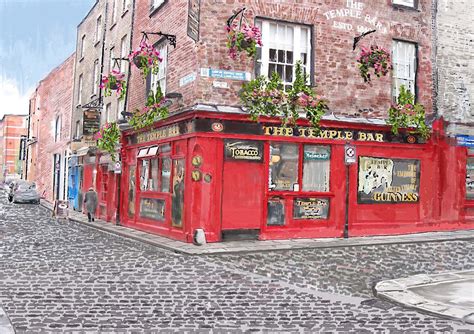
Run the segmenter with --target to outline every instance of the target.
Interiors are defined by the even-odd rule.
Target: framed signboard
[[[418,203],[420,195],[419,193],[420,183],[420,160],[414,159],[402,159],[380,158],[362,156],[359,157],[358,176],[358,203],[363,204],[412,203]]]
[[[319,198],[295,198],[293,204],[293,219],[312,219],[316,220],[321,219],[327,219],[329,212],[329,199]]]
[[[140,198],[140,217],[160,221],[164,221],[165,217],[165,199]]]
[[[254,162],[263,162],[263,142],[256,141],[240,140],[225,140],[224,144],[225,156],[225,160],[247,161]]]

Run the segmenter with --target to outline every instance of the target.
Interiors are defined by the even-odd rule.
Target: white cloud
[[[4,114],[28,114],[29,103],[29,99],[34,89],[33,87],[26,90],[26,92],[22,94],[19,89],[16,81],[4,77],[0,77],[0,119],[2,119]]]

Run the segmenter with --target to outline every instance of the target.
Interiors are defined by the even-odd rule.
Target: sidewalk
[[[436,242],[454,240],[467,240],[474,239],[474,230],[453,231],[445,232],[432,232],[391,236],[355,237],[346,239],[338,238],[302,239],[278,240],[261,241],[257,240],[250,240],[232,241],[216,243],[210,243],[202,246],[198,246],[191,244],[121,226],[119,226],[97,219],[93,222],[88,222],[87,217],[83,214],[69,209],[69,220],[87,225],[94,228],[117,235],[146,243],[175,252],[191,255],[203,255],[237,253],[306,249],[321,248],[351,247],[358,246],[413,243]],[[41,200],[41,205],[47,209],[52,210],[52,204]]]

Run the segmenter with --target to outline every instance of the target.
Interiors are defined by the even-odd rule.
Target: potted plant
[[[133,51],[129,54],[129,58],[132,63],[140,70],[144,79],[149,75],[149,73],[157,74],[159,69],[159,63],[163,60],[158,50],[155,48],[144,39],[140,44],[139,48]]]
[[[370,70],[372,69],[374,74],[378,77],[386,75],[392,68],[391,60],[389,52],[385,49],[375,45],[369,47],[371,48],[363,47],[361,48],[361,52],[357,60],[360,73],[365,82],[371,82],[371,77]]]
[[[327,102],[317,95],[311,86],[307,86],[307,76],[303,74],[301,62],[297,62],[295,69],[295,80],[292,86],[289,90],[285,91],[281,79],[275,71],[269,79],[263,76],[258,77],[243,86],[240,96],[242,102],[245,108],[249,113],[252,120],[257,120],[262,116],[267,116],[271,117],[280,116],[284,125],[289,124],[295,124],[296,120],[303,114],[305,118],[309,120],[311,124],[315,129],[319,129],[320,119],[328,109]]]
[[[240,29],[235,25],[229,25],[226,27],[227,31],[227,46],[229,49],[229,56],[234,60],[237,56],[238,52],[247,52],[248,57],[255,57],[257,48],[257,45],[262,47],[261,34],[260,29],[256,26],[251,26],[247,24],[242,25]]]
[[[167,104],[166,105],[167,100],[163,95],[160,86],[158,85],[156,93],[150,92],[145,107],[141,110],[136,110],[132,116],[129,120],[129,123],[135,130],[150,126],[157,120],[157,116],[161,119],[166,118],[169,114],[169,110]]]
[[[121,101],[124,98],[126,93],[126,86],[127,88],[126,82],[124,79],[126,75],[115,69],[106,76],[102,77],[99,87],[104,90],[104,96],[111,96],[112,91],[116,91],[116,93]]]
[[[97,141],[97,147],[102,150],[109,153],[113,161],[117,161],[115,156],[117,147],[119,143],[120,137],[120,131],[117,123],[113,122],[111,123],[107,123],[102,126],[100,130],[96,133],[94,137]]]
[[[418,103],[414,103],[414,96],[404,85],[400,85],[400,92],[396,103],[391,106],[388,112],[388,119],[387,123],[392,126],[392,133],[398,136],[400,128],[410,128],[409,133],[418,134],[424,139],[428,139],[430,135],[430,131],[425,122],[425,111],[424,106]]]

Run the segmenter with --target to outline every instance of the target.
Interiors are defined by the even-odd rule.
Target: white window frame
[[[99,62],[97,58],[94,63],[94,68],[92,90],[92,94],[95,95],[98,93],[99,83]]]
[[[127,37],[127,35],[124,35],[121,40],[121,50],[120,57],[123,58],[127,58],[128,54]],[[128,63],[124,60],[120,60],[120,71],[121,73],[125,73],[126,65]]]
[[[112,25],[116,23],[117,19],[117,0],[112,0]]]
[[[55,143],[59,141],[61,137],[61,118],[59,114],[56,118],[55,123],[54,141]]]
[[[115,48],[113,45],[111,48],[110,46],[109,55],[109,72],[112,72],[114,63],[114,59],[113,61]]]
[[[123,111],[125,111],[125,99],[118,99],[117,106],[118,104],[117,117],[118,119],[122,119],[124,118],[122,114]]]
[[[78,104],[81,105],[82,105],[82,101],[83,85],[83,74],[81,74],[79,75],[78,88]]]
[[[393,102],[396,102],[399,94],[400,86],[403,85],[411,92],[416,100],[416,84],[417,62],[417,44],[415,43],[398,40],[392,40],[392,63],[393,67],[392,74],[392,98]]]
[[[150,11],[152,11],[159,7],[160,6],[166,1],[164,0],[151,0],[151,7]]]
[[[101,30],[102,22],[102,15],[98,16],[96,23],[96,40],[95,38],[96,43],[100,41],[102,37],[102,28]]]
[[[166,79],[168,51],[168,45],[165,41],[156,47],[160,54],[163,59],[159,66],[159,70],[157,74],[151,74],[150,81],[150,89],[155,95],[157,88],[157,86],[160,85],[163,95],[167,94],[166,93]]]
[[[109,103],[105,105],[104,110],[103,124],[108,123],[111,121],[110,116],[111,116],[112,104],[113,103]]]
[[[79,139],[81,136],[81,122],[79,119],[77,122],[76,120],[75,135],[75,139]]]
[[[85,45],[85,41],[86,35],[84,34],[81,39],[80,52],[80,58],[82,59],[84,56]]]
[[[415,8],[416,4],[416,0],[392,0],[392,4],[395,5],[399,5],[409,7]]]
[[[300,60],[302,51],[306,50],[306,61],[302,64],[307,74],[311,74],[312,64],[312,51],[311,38],[312,34],[311,27],[299,24],[286,23],[262,19],[257,19],[256,24],[260,29],[262,33],[262,44],[260,58],[257,59],[257,66],[260,66],[260,75],[265,75],[269,76],[268,72],[270,63],[270,49],[286,50],[287,51],[293,52],[293,65],[292,82],[286,81],[285,84],[289,85],[295,80],[295,66],[298,60]],[[280,38],[271,36],[271,28],[276,29],[277,33],[284,30],[285,32],[290,31],[288,37],[293,37],[292,38],[292,45],[285,42],[286,37],[284,38]],[[302,42],[302,31],[306,30],[306,40]],[[310,75],[308,75],[308,83],[310,83]],[[291,36],[291,29],[293,30]]]

